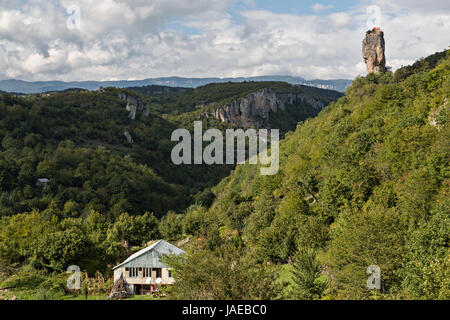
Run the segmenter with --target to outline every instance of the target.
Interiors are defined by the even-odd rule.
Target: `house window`
[[[138,268],[129,268],[129,277],[132,278],[138,277]]]
[[[143,268],[143,277],[145,277],[150,278],[151,276],[151,268]]]
[[[168,277],[171,278],[172,278],[172,271],[170,270],[168,270]]]
[[[156,278],[158,278],[162,277],[162,269],[160,268],[156,268]]]

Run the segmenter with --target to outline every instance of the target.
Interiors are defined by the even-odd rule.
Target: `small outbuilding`
[[[129,294],[144,294],[152,292],[159,286],[165,286],[173,284],[174,280],[170,268],[163,263],[161,257],[164,255],[178,255],[186,253],[179,248],[163,240],[158,240],[145,248],[133,254],[123,262],[113,268],[115,282],[119,280],[124,283]]]
[[[45,178],[40,178],[36,180],[36,186],[41,187],[42,187],[49,183],[49,179]]]

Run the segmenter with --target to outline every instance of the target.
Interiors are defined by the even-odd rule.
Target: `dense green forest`
[[[186,213],[183,221],[197,238],[206,239],[205,249],[192,251],[189,255],[170,261],[177,271],[177,280],[172,294],[181,298],[225,299],[253,298],[318,299],[450,299],[450,232],[449,163],[450,139],[448,95],[450,91],[450,56],[448,51],[428,57],[393,73],[373,74],[356,79],[343,98],[331,104],[316,117],[301,124],[282,142],[280,154],[281,171],[275,176],[261,176],[255,166],[248,165],[240,166],[214,189],[216,200],[210,209],[198,208]],[[367,289],[367,267],[377,265],[381,272],[381,289]]]
[[[21,97],[10,95],[0,95],[0,139],[1,143],[0,164],[0,216],[46,209],[50,207],[59,209],[58,217],[77,217],[92,209],[103,213],[113,220],[121,213],[140,214],[149,211],[160,217],[170,210],[183,210],[192,202],[198,201],[210,205],[212,193],[207,190],[228,174],[233,166],[176,166],[171,162],[170,155],[175,142],[170,141],[172,132],[179,127],[193,130],[193,121],[200,120],[194,101],[221,101],[225,95],[239,96],[262,87],[272,87],[277,90],[298,91],[303,89],[282,83],[248,83],[240,87],[232,83],[206,86],[180,94],[177,89],[163,90],[162,95],[160,86],[153,87],[154,96],[144,97],[130,90],[122,90],[110,88],[96,92],[73,90]],[[119,97],[120,91],[143,100],[149,107],[149,115],[138,111],[134,120],[130,119],[124,103]],[[309,92],[323,99],[331,101],[341,95],[331,91],[312,88]],[[234,127],[212,119],[203,119],[204,128],[213,127],[223,130]],[[49,184],[40,187],[36,186],[36,181],[41,178],[50,179]],[[128,142],[124,134],[125,130],[131,135],[133,142]],[[315,109],[309,106],[310,111],[305,117],[314,115]],[[68,202],[72,208],[70,212],[63,211]],[[186,108],[193,112],[178,113]],[[287,123],[284,128],[285,132],[292,123]],[[169,116],[163,112],[176,112]],[[297,106],[289,106],[294,112]]]
[[[75,89],[22,96],[0,93],[0,282],[28,268],[34,270],[31,275],[39,285],[51,275],[64,271],[71,263],[79,265],[91,276],[98,271],[109,277],[111,265],[123,259],[136,247],[156,238],[176,239],[183,233],[191,233],[192,227],[185,226],[183,217],[190,204],[210,206],[214,198],[211,188],[230,173],[234,165],[215,165],[177,166],[171,163],[170,155],[175,142],[170,141],[172,132],[179,127],[193,130],[193,121],[202,119],[205,129],[212,127],[224,130],[235,126],[222,123],[214,118],[201,119],[200,114],[204,109],[196,107],[199,103],[226,103],[262,88],[270,88],[280,93],[303,93],[328,103],[343,95],[337,92],[273,82],[250,82],[242,84],[229,83],[209,85],[195,89],[173,88],[157,86],[123,89],[109,88],[93,91]],[[298,121],[316,115],[318,111],[308,104],[290,105],[278,119],[293,117],[281,125],[282,132],[286,132]],[[124,100],[119,96],[122,92],[148,105],[148,115],[142,110],[137,110],[135,119],[131,119]],[[130,134],[132,142],[127,139],[125,132]]]
[[[448,51],[428,57],[393,73],[373,74],[356,79],[343,97],[323,110],[317,117],[299,125],[296,131],[288,134],[280,148],[280,172],[273,176],[260,176],[257,167],[248,165],[240,166],[214,189],[217,199],[209,210],[186,213],[184,220],[194,224],[195,236],[207,239],[208,250],[200,250],[171,262],[179,273],[173,294],[186,298],[259,298],[268,293],[271,298],[318,299],[450,299],[450,238],[449,165],[450,137],[448,96],[450,92],[450,56]],[[377,265],[381,271],[381,290],[367,290],[367,267]],[[240,265],[237,274],[242,273],[241,286],[213,275],[226,273],[237,260]],[[217,261],[217,263],[195,268],[201,261]],[[277,272],[280,276],[278,281],[266,281]],[[251,276],[251,272],[260,273],[261,282]],[[246,287],[254,289],[253,294],[241,289]]]
[[[153,113],[134,122],[127,117],[127,113],[117,95],[116,90],[112,89],[104,93],[92,92],[73,92],[55,93],[48,96],[37,96],[18,97],[3,95],[0,99],[0,137],[2,141],[2,150],[0,155],[1,179],[1,215],[8,215],[35,210],[46,210],[51,204],[62,211],[67,202],[73,203],[74,211],[64,214],[74,217],[80,216],[85,209],[94,209],[113,216],[126,211],[135,215],[149,210],[160,216],[172,208],[181,208],[187,203],[186,194],[172,177],[176,175],[176,167],[171,167],[164,157],[171,154],[170,132],[176,127]],[[123,134],[126,129],[133,135],[135,143],[129,144]],[[37,178],[46,178],[51,181],[45,186],[36,187]],[[168,174],[161,178],[161,172]]]
[[[165,119],[169,119],[184,128],[191,128],[194,121],[201,120],[206,128],[218,128],[223,131],[228,128],[237,128],[237,126],[222,123],[213,117],[205,117],[204,113],[211,113],[221,106],[229,104],[233,101],[265,88],[269,88],[278,94],[302,94],[307,98],[314,98],[326,105],[342,96],[340,92],[299,85],[292,85],[281,82],[247,82],[239,83],[230,82],[226,83],[214,83],[194,89],[184,88],[174,88],[159,86],[133,87],[129,89],[144,95],[148,97],[152,111],[162,115]],[[295,130],[298,122],[316,116],[319,110],[312,108],[308,102],[298,101],[294,104],[286,104],[284,109],[277,112],[270,112],[269,127],[279,129],[282,138],[287,131]]]
[[[166,157],[171,148],[170,131],[181,125],[190,126],[198,116],[195,105],[226,102],[268,85],[264,83],[210,85],[194,90],[163,92],[142,89],[137,95],[151,104],[148,118],[140,114],[133,122],[117,96],[120,90],[111,88],[101,92],[71,92],[26,96],[0,95],[0,136],[2,143],[0,158],[0,288],[11,288],[22,298],[50,297],[57,298],[65,295],[64,270],[71,264],[78,264],[91,277],[109,277],[113,265],[151,240],[162,238],[173,242],[190,237],[191,241],[183,247],[188,254],[166,260],[173,267],[176,281],[170,292],[170,298],[195,299],[450,299],[450,220],[449,173],[450,131],[449,125],[450,53],[448,49],[396,71],[357,78],[340,99],[331,103],[314,118],[299,122],[295,130],[287,133],[280,147],[280,169],[277,175],[261,176],[256,165],[240,165],[235,168],[172,167]],[[368,266],[379,266],[381,273],[381,289],[368,290]],[[325,99],[334,100],[333,93],[313,89]],[[131,146],[122,134],[128,129],[135,141]],[[37,178],[47,178],[51,181],[43,187],[35,184]],[[277,93],[291,86],[271,83]],[[205,121],[205,126],[228,127],[224,124]],[[97,280],[108,287],[108,280]]]

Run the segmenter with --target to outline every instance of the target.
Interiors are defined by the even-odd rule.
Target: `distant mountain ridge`
[[[31,93],[40,93],[52,91],[61,91],[73,88],[78,88],[90,90],[97,90],[100,86],[107,87],[115,87],[119,88],[147,86],[152,85],[160,85],[174,87],[179,87],[194,88],[212,83],[238,82],[251,81],[277,81],[286,82],[292,84],[299,84],[344,92],[346,88],[350,85],[352,81],[343,79],[331,80],[322,80],[318,79],[310,80],[305,80],[304,78],[295,76],[261,76],[257,77],[219,78],[192,78],[170,77],[152,78],[141,80],[133,80],[129,81],[125,80],[111,81],[73,81],[69,82],[57,81],[41,81],[31,82],[20,80],[11,79],[7,80],[0,80],[0,91],[30,94]]]

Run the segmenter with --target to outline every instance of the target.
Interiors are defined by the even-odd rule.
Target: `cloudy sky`
[[[55,0],[0,0],[0,79],[45,80],[127,80],[166,76],[199,77],[226,77],[272,75],[298,75],[308,79],[319,78],[323,79],[352,78],[366,72],[361,56],[361,42],[368,27],[380,24],[385,33],[387,63],[394,68],[411,63],[417,59],[447,48],[450,44],[450,0],[362,0],[358,1],[296,0]]]

